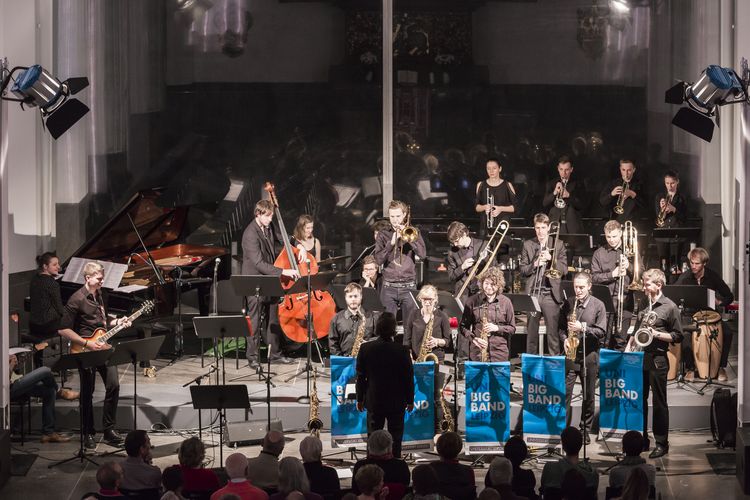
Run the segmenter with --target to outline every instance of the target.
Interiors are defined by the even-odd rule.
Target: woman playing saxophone
[[[438,296],[436,287],[428,284],[422,287],[417,297],[421,304],[420,309],[414,310],[404,323],[404,344],[410,351],[412,359],[419,360],[420,354],[432,354],[437,357],[438,362],[442,362],[445,355],[445,349],[451,346],[451,337],[450,322],[448,316],[437,307]],[[425,333],[430,333],[429,338],[425,339]],[[429,325],[431,332],[427,332]]]

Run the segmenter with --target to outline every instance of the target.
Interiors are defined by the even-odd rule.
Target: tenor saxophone
[[[363,342],[364,342],[364,338],[366,325],[366,318],[364,314],[360,312],[361,317],[355,337],[351,352],[351,356],[356,358]]]
[[[447,401],[443,395],[442,389],[441,391],[439,402],[441,407],[443,416],[439,423],[439,427],[438,431],[441,433],[449,432],[453,432],[455,429],[455,422],[449,405]]]
[[[564,348],[567,358],[572,361],[575,361],[578,348],[580,341],[577,333],[573,334],[569,332],[568,336],[564,342]],[[573,309],[567,318],[568,323],[577,322],[577,314],[578,300],[576,297]]]
[[[320,417],[320,401],[317,394],[316,378],[316,371],[314,368],[313,373],[313,383],[310,395],[310,404],[309,417],[307,427],[311,435],[318,437],[320,436],[320,432],[323,427],[323,423]]]
[[[433,325],[435,316],[433,312],[429,321],[426,326],[421,345],[419,354],[416,360],[418,362],[424,362],[432,360],[436,365],[439,364],[439,358],[433,353],[431,348],[429,347],[429,343],[432,338]]]

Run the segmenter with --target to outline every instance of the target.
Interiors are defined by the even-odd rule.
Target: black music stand
[[[371,255],[374,251],[376,245],[372,244],[364,248],[361,252],[346,270],[343,274],[349,274],[354,269],[361,264],[361,261],[367,256]]]
[[[313,335],[314,326],[311,308],[312,294],[314,290],[328,290],[332,281],[339,273],[333,271],[331,272],[320,272],[316,274],[310,274],[298,280],[287,292],[288,295],[294,294],[307,293],[307,331],[308,335],[307,346],[307,353],[305,366],[283,381],[287,382],[306,372],[306,395],[298,397],[297,401],[302,404],[310,404],[310,374],[313,369],[312,362],[312,346],[314,342],[319,357],[320,363],[325,366],[321,350],[320,345],[317,339],[317,335]]]
[[[365,310],[370,312],[383,311],[384,308],[380,300],[377,288],[366,287],[362,287],[362,306]],[[336,304],[337,310],[343,310],[347,308],[344,289],[345,289],[346,285],[340,284],[332,284],[330,288],[331,288],[332,295]]]
[[[214,346],[215,356],[219,355],[216,350],[217,341],[223,344],[224,338],[236,338],[242,336],[248,337],[249,329],[247,316],[241,315],[227,315],[225,316],[201,316],[193,318],[193,324],[197,337],[202,339],[209,338],[213,340]],[[225,357],[223,352],[221,358],[222,383],[226,384]],[[217,369],[218,367],[218,358],[216,358]],[[217,385],[219,382],[217,373]]]
[[[96,351],[90,351],[77,354],[73,354],[63,355],[57,360],[52,368],[54,371],[65,370],[71,370],[75,368],[80,370],[92,368],[98,366],[105,365],[107,361],[113,353],[111,349]],[[79,450],[73,457],[60,461],[54,462],[47,467],[50,468],[70,462],[77,459],[83,464],[84,460],[89,462],[97,466],[99,465],[86,454],[83,443],[84,438],[83,407],[82,398],[79,398]]]
[[[567,234],[560,234],[559,238],[564,244],[567,250],[571,250],[573,255],[578,255],[589,256],[593,254],[592,250],[594,247],[592,235],[586,234],[569,233]],[[571,261],[570,256],[567,260]]]
[[[668,240],[674,242],[683,242],[690,239],[697,240],[701,232],[701,227],[680,227],[678,228],[653,228],[652,237],[656,239]]]
[[[210,409],[219,411],[219,428],[220,440],[219,444],[220,458],[219,463],[223,463],[223,428],[226,422],[225,409],[250,409],[250,403],[247,391],[247,387],[244,385],[214,385],[205,386],[195,385],[190,387],[191,396],[193,408],[199,410],[199,420],[202,409]],[[270,430],[270,412],[268,418],[268,427]]]

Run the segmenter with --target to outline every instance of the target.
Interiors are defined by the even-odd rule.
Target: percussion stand
[[[708,372],[703,386],[698,389],[698,394],[703,395],[704,393],[704,389],[712,385],[721,387],[734,388],[731,384],[713,381],[711,376],[712,362],[712,344],[715,344],[718,348],[717,335],[718,329],[712,331],[708,326],[708,322],[704,319],[703,321],[697,320],[696,324],[699,329],[701,325],[704,325],[708,331],[709,338],[708,355]],[[693,349],[695,349],[694,345]]]
[[[667,386],[675,385],[677,389],[681,389],[690,391],[703,396],[703,391],[695,386],[695,384],[684,379],[685,369],[685,357],[681,355],[680,362],[680,367],[676,379],[667,383]],[[683,327],[683,331],[688,331],[690,335],[694,331],[698,331],[699,328]],[[679,349],[682,349],[681,344]]]

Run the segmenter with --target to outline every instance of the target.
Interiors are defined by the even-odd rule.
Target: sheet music
[[[117,292],[126,293],[130,294],[144,289],[148,288],[147,286],[135,284],[131,284],[133,285],[128,285],[116,288],[113,291]]]
[[[88,259],[73,257],[70,261],[62,279],[64,281],[73,283],[84,284],[83,269],[88,262],[94,262],[98,263],[104,267],[105,280],[104,278],[103,288],[114,289],[118,288],[124,274],[128,268],[126,264],[103,261],[92,259]]]

